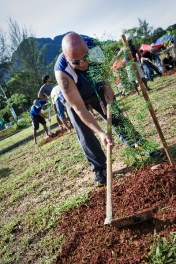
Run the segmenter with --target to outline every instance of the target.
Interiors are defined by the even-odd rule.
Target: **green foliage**
[[[150,247],[150,250],[148,254],[147,253],[147,258],[151,264],[166,264],[170,263],[171,264],[175,264],[176,262],[176,234],[174,231],[172,234],[171,232],[167,240],[165,237],[163,237],[157,236],[156,239]]]
[[[153,30],[151,37],[151,43],[155,43],[157,39],[166,34],[166,30],[164,30],[160,27],[158,28]]]
[[[130,35],[133,39],[133,43],[138,46],[141,46],[142,43],[150,44],[153,42],[155,43],[158,38],[159,38],[166,33],[166,31],[159,27],[159,28],[153,30],[153,27],[149,26],[149,24],[145,19],[143,20],[139,18],[138,17],[139,27],[135,27],[130,29],[125,29],[123,30],[123,34],[125,34]],[[169,28],[167,30],[171,28],[169,26]],[[175,25],[171,26],[172,27]]]
[[[171,35],[175,35],[176,33],[176,24],[174,24],[170,26],[166,29],[166,33],[167,32],[171,33]]]
[[[8,107],[11,108],[14,104],[18,106],[22,106],[26,101],[26,99],[24,95],[22,94],[15,93],[11,96],[12,97],[8,99],[7,102]]]
[[[16,122],[15,125],[16,130],[18,130],[29,127],[30,125],[31,127],[31,119],[29,113],[30,112],[23,112],[25,113],[21,114],[20,121]]]

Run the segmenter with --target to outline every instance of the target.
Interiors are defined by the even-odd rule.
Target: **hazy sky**
[[[119,40],[123,29],[128,29],[139,26],[138,18],[145,19],[152,26],[156,29],[158,27],[165,29],[169,26],[176,23],[176,0],[97,0],[20,0],[0,0],[0,26],[4,31],[8,31],[8,25],[7,21],[9,17],[16,21],[20,27],[26,26],[27,30],[31,27],[34,33],[37,38],[48,37],[53,38],[58,35],[63,34],[69,31],[74,31],[80,34],[89,35],[87,36],[102,38],[103,35],[112,37],[115,39]]]

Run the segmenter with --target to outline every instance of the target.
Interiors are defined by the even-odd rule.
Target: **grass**
[[[93,190],[92,184],[94,176],[78,142],[74,131],[70,134],[65,134],[61,137],[53,141],[42,146],[34,145],[31,137],[32,133],[31,127],[0,141],[0,150],[4,151],[0,158],[0,213],[1,217],[0,222],[0,247],[1,263],[5,264],[12,263],[34,263],[38,264],[45,263],[51,264],[56,255],[65,239],[60,235],[55,236],[55,231],[59,223],[62,212],[68,210],[73,207],[85,202],[89,195]],[[176,117],[172,106],[175,102],[176,94],[175,74],[170,76],[162,78],[158,78],[153,82],[148,85],[154,90],[149,92],[149,96],[168,144],[170,146],[174,146],[176,141]],[[136,128],[148,139],[152,141],[151,148],[157,144],[162,149],[162,144],[156,130],[146,104],[142,96],[132,95],[119,102],[120,107],[135,125]],[[122,162],[130,165],[138,162],[128,148],[124,148],[115,136],[115,145],[112,158],[115,163]],[[43,141],[44,134],[40,134],[37,138],[39,143]],[[102,128],[106,129],[106,125],[96,116]],[[140,159],[141,164],[145,163],[145,159]],[[54,116],[51,124],[55,123]],[[175,153],[174,147],[171,153]],[[53,132],[58,129],[56,127]]]

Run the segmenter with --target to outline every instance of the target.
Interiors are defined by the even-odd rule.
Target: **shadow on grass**
[[[7,153],[7,152],[12,150],[16,148],[20,145],[22,145],[28,142],[28,141],[33,140],[33,135],[31,135],[19,141],[8,147],[1,150],[0,151],[0,155]],[[37,132],[37,136],[41,134],[44,134],[45,133],[44,130],[40,130],[42,131]],[[57,122],[55,125],[54,123],[51,127],[51,129],[58,127],[58,126]]]
[[[7,167],[7,168],[0,169],[0,179],[8,177],[11,171],[10,168]]]

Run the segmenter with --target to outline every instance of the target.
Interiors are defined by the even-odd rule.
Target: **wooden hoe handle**
[[[107,147],[107,196],[106,213],[106,217],[104,225],[105,224],[109,224],[113,218],[113,212],[112,195],[112,164],[111,159],[112,149],[112,145],[108,144]],[[107,108],[107,133],[108,133],[111,138],[112,136],[112,117],[110,109],[110,105],[108,103]]]

